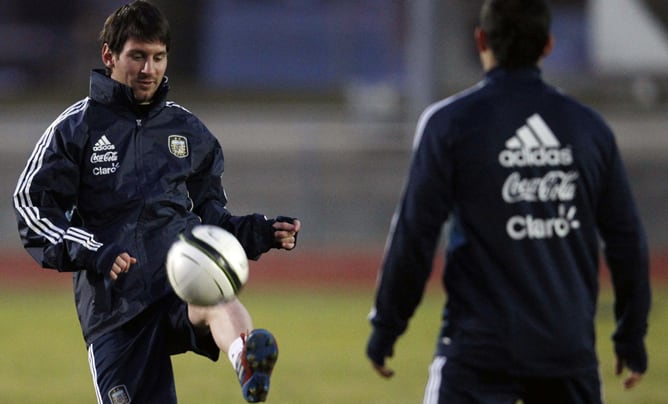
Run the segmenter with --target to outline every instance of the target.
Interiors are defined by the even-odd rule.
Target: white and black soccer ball
[[[208,306],[232,299],[237,295],[248,280],[249,270],[248,261],[245,251],[235,236],[220,227],[209,225],[198,225],[189,232],[182,233],[169,249],[166,260],[166,267],[168,279],[176,294],[185,302],[201,306]]]

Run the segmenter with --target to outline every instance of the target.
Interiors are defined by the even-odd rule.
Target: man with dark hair
[[[164,266],[167,250],[180,234],[202,223],[220,226],[238,237],[249,258],[256,259],[271,248],[294,249],[300,221],[286,216],[271,220],[260,214],[233,216],[226,208],[227,199],[221,183],[224,156],[220,144],[196,116],[166,98],[168,90],[166,72],[170,38],[169,23],[155,6],[145,1],[133,1],[110,14],[101,33],[103,70],[93,70],[90,77],[90,95],[64,111],[43,134],[20,177],[13,199],[23,245],[41,266],[74,273],[75,300],[99,403],[177,403],[170,355],[191,351],[217,361],[221,350],[227,354],[238,375],[244,398],[250,402],[265,401],[271,373],[279,353],[274,335],[263,329],[254,329],[249,313],[237,299],[209,307],[198,307],[179,300],[168,283]]]
[[[613,279],[617,327],[613,336],[618,375],[625,367],[631,371],[624,381],[625,388],[635,387],[648,366],[644,342],[650,305],[647,243],[613,133],[597,113],[542,81],[539,63],[551,51],[550,12],[544,0],[486,0],[482,8],[480,24],[474,35],[486,78],[473,88],[429,106],[419,119],[408,180],[393,220],[370,318],[372,329],[366,352],[378,374],[389,378],[394,372],[385,364],[422,298],[443,224],[451,219],[443,281],[448,296],[425,394],[425,403],[596,403],[602,402],[594,323],[598,295],[599,239]]]

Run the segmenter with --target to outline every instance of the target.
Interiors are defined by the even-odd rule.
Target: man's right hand
[[[130,267],[137,262],[136,258],[132,257],[126,252],[125,252],[118,255],[115,260],[109,273],[110,277],[112,281],[116,281],[121,273],[125,273],[129,271]]]
[[[643,373],[631,370],[630,370],[627,376],[624,378],[623,383],[625,389],[630,389],[634,387],[639,384],[643,377]],[[615,372],[617,376],[621,376],[626,366],[624,360],[618,357],[617,356]]]

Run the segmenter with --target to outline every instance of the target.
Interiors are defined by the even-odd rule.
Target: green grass
[[[372,370],[364,355],[364,348],[369,329],[366,317],[371,304],[371,291],[317,290],[282,291],[254,290],[250,287],[244,292],[243,300],[253,315],[256,327],[270,328],[277,336],[281,354],[273,379],[269,402],[280,403],[413,403],[420,402],[437,329],[443,297],[441,293],[433,292],[427,295],[408,331],[399,341],[390,364],[397,373],[392,380],[381,379]],[[95,402],[86,354],[69,291],[17,291],[6,288],[0,292],[0,344],[2,351],[0,362],[0,403],[88,403]],[[598,324],[601,369],[607,403],[668,403],[665,382],[668,371],[668,350],[662,338],[668,334],[668,289],[655,290],[648,342],[651,369],[640,386],[630,391],[623,391],[620,379],[613,375],[614,360],[609,339],[613,327],[611,295],[605,291],[601,297]],[[192,354],[173,357],[180,403],[242,403],[238,383],[226,355],[216,363]]]

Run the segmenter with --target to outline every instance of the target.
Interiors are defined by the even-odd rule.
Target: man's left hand
[[[274,230],[275,228],[274,239],[278,247],[287,250],[291,250],[295,248],[297,239],[297,235],[301,227],[301,222],[297,219],[291,219],[291,221],[282,221],[278,217],[276,221],[273,225]]]

